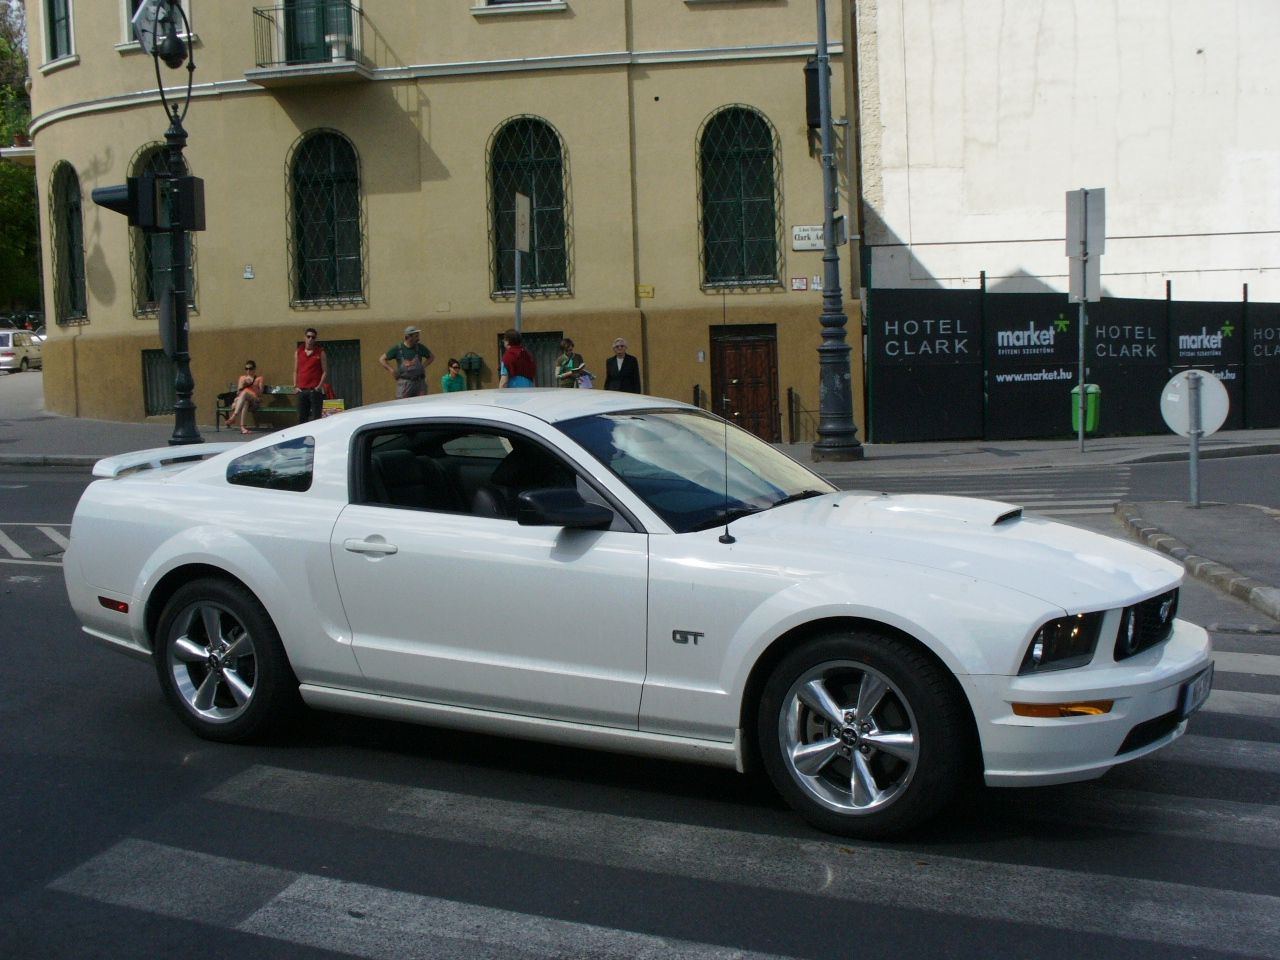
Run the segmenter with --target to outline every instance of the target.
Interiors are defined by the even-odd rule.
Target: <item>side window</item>
[[[309,436],[283,442],[236,458],[227,466],[226,480],[232,484],[295,492],[304,492],[310,488],[313,479],[314,439]]]
[[[516,519],[519,495],[528,490],[562,487],[576,488],[583,499],[614,509],[613,505],[567,463],[548,448],[519,435],[465,427],[426,427],[369,433],[358,440],[356,502],[402,509],[448,512],[512,520]],[[614,529],[633,530],[632,525],[615,511]]]

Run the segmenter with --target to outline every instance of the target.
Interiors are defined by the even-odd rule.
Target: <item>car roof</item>
[[[341,414],[345,418],[382,422],[389,419],[412,419],[424,416],[466,416],[470,413],[492,420],[495,409],[521,412],[549,423],[554,423],[585,416],[632,411],[670,409],[699,409],[673,400],[613,391],[554,388],[521,388],[464,391],[384,402],[352,409]]]

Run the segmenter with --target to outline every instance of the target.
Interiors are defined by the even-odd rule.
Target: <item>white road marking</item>
[[[1280,676],[1280,656],[1265,654],[1257,654],[1214,651],[1212,657],[1215,662],[1215,671],[1259,676]]]
[[[62,535],[59,531],[48,525],[38,525],[36,528],[56,544],[60,546],[64,551],[70,547],[70,542],[68,538]]]
[[[1209,712],[1268,718],[1280,718],[1280,695],[1240,691],[1223,690],[1214,688],[1202,709]]]
[[[4,549],[12,558],[29,560],[32,557],[26,551],[0,529],[0,549]]]
[[[51,888],[106,903],[196,922],[211,923],[268,938],[378,960],[469,960],[476,957],[560,958],[580,955],[603,960],[769,960],[778,956],[544,917],[273,868],[136,839],[125,840],[55,881]]]
[[[878,904],[1074,931],[1131,937],[1181,947],[1221,950],[1280,959],[1280,897],[1148,880],[864,846],[841,840],[810,841],[515,802],[257,766],[233,778],[206,794],[215,801],[362,826],[375,823],[385,830],[668,875],[830,898],[851,905]],[[1267,836],[1271,845],[1279,822],[1275,808],[1261,807],[1248,819],[1220,827],[1240,843]],[[1167,823],[1178,833],[1191,830],[1198,799],[1169,799]]]

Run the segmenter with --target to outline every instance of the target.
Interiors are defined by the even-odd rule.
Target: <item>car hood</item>
[[[1144,547],[1040,517],[1025,517],[1016,505],[994,501],[935,495],[891,495],[848,492],[828,495],[778,507],[734,522],[731,530],[741,543],[760,538],[800,547],[812,563],[823,552],[832,565],[895,562],[943,571],[1010,588],[1073,612],[1124,605],[1178,584],[1182,567]]]

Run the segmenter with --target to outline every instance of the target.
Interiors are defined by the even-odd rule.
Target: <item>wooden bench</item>
[[[297,422],[296,391],[294,387],[282,386],[268,386],[256,411],[248,411],[255,422],[255,428],[259,427],[263,416],[291,418],[291,422]],[[227,400],[228,394],[233,401],[235,384],[228,384],[228,390],[218,395],[215,405],[215,431],[219,431],[229,417],[232,404]]]

